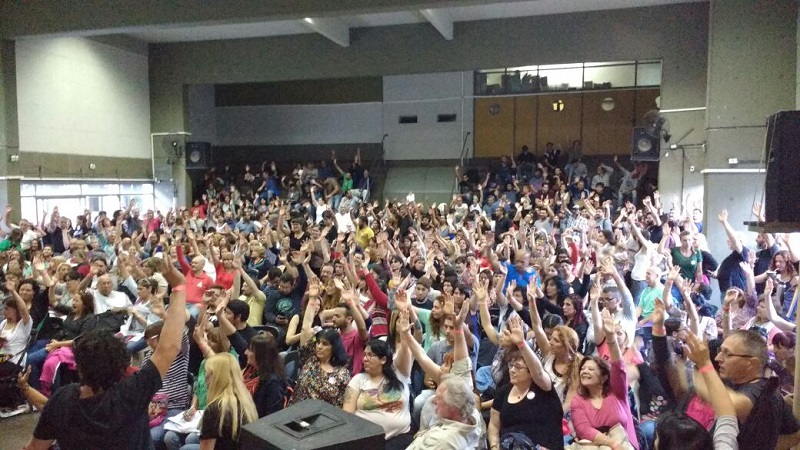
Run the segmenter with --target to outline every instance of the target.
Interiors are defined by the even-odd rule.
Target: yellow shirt
[[[374,237],[374,231],[370,227],[366,226],[358,230],[357,230],[355,239],[357,244],[363,249],[367,248],[370,240]]]
[[[248,325],[253,326],[259,326],[263,325],[263,314],[265,302],[265,297],[263,293],[260,295],[253,295],[249,296],[241,295],[238,299],[246,302],[249,307],[249,316],[247,322]]]

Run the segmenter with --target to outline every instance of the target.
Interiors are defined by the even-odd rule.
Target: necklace
[[[530,391],[530,387],[523,392],[523,393],[516,395],[515,396],[516,401],[519,401]],[[514,389],[517,389],[515,385]]]

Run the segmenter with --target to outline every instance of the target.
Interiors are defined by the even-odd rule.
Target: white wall
[[[56,38],[52,39],[29,39],[16,41],[17,86],[20,150],[24,152],[37,152],[141,158],[150,158],[150,102],[148,64],[148,55],[82,38]]]
[[[426,159],[458,159],[465,134],[472,131],[473,119],[473,72],[459,72],[383,77],[383,103],[367,103],[324,105],[280,105],[213,108],[213,93],[205,86],[191,86],[189,90],[192,140],[208,141],[218,145],[289,145],[314,144],[381,143],[384,133],[388,134],[385,143],[386,159],[403,160]],[[456,114],[456,122],[437,123],[438,114]],[[399,116],[417,116],[417,124],[399,124]],[[472,150],[472,137],[466,142],[470,155]],[[209,120],[216,120],[214,125],[209,124]]]
[[[316,105],[280,105],[216,108],[218,145],[285,145],[318,144],[380,143],[383,135],[381,119],[382,107],[380,103],[354,103],[350,104]]]
[[[440,159],[457,159],[460,155],[465,133],[473,131],[473,72],[449,72],[430,74],[391,76],[384,77],[384,98],[383,127],[388,136],[386,140],[386,159],[395,160]],[[438,114],[456,114],[456,122],[437,123]],[[414,124],[399,124],[399,116],[417,116],[418,122]],[[467,143],[470,155],[472,151],[472,135]]]

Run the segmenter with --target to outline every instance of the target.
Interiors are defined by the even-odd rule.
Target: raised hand
[[[455,314],[454,313],[454,301],[452,297],[452,296],[445,294],[441,294],[444,299],[444,306],[443,311],[446,316]]]
[[[725,209],[724,209],[719,213],[718,218],[719,222],[723,223],[727,222],[728,218],[728,211]]]
[[[402,311],[408,309],[409,305],[407,296],[406,291],[402,289],[398,289],[395,294],[394,299],[394,303],[395,309]]]
[[[687,357],[693,361],[698,369],[711,365],[711,361],[709,349],[707,343],[693,333],[689,330],[687,330],[687,336],[686,340],[688,352]]]
[[[318,297],[320,294],[320,282],[318,278],[317,277],[313,277],[309,282],[309,286],[307,292],[309,297]]]
[[[603,309],[602,314],[603,327],[602,327],[607,339],[616,339],[615,334],[615,324],[613,318],[607,309]]]
[[[510,337],[513,343],[517,346],[525,342],[525,338],[521,319],[517,316],[512,316],[507,322],[507,326],[506,328],[509,332]]]
[[[406,333],[410,332],[411,328],[408,309],[404,309],[399,312],[398,320],[396,322],[396,327],[398,332],[402,333]]]

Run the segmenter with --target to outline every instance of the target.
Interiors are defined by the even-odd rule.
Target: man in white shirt
[[[97,278],[97,289],[88,289],[94,295],[94,304],[95,314],[100,314],[109,310],[120,309],[127,309],[131,304],[129,297],[122,292],[114,290],[112,280],[110,274],[105,274]],[[134,282],[134,293],[136,289]]]
[[[426,430],[420,431],[408,449],[418,450],[427,449],[431,450],[476,448],[481,435],[481,428],[479,424],[483,421],[476,407],[476,401],[471,389],[461,377],[454,375],[446,375],[437,388],[435,398],[437,423]]]

